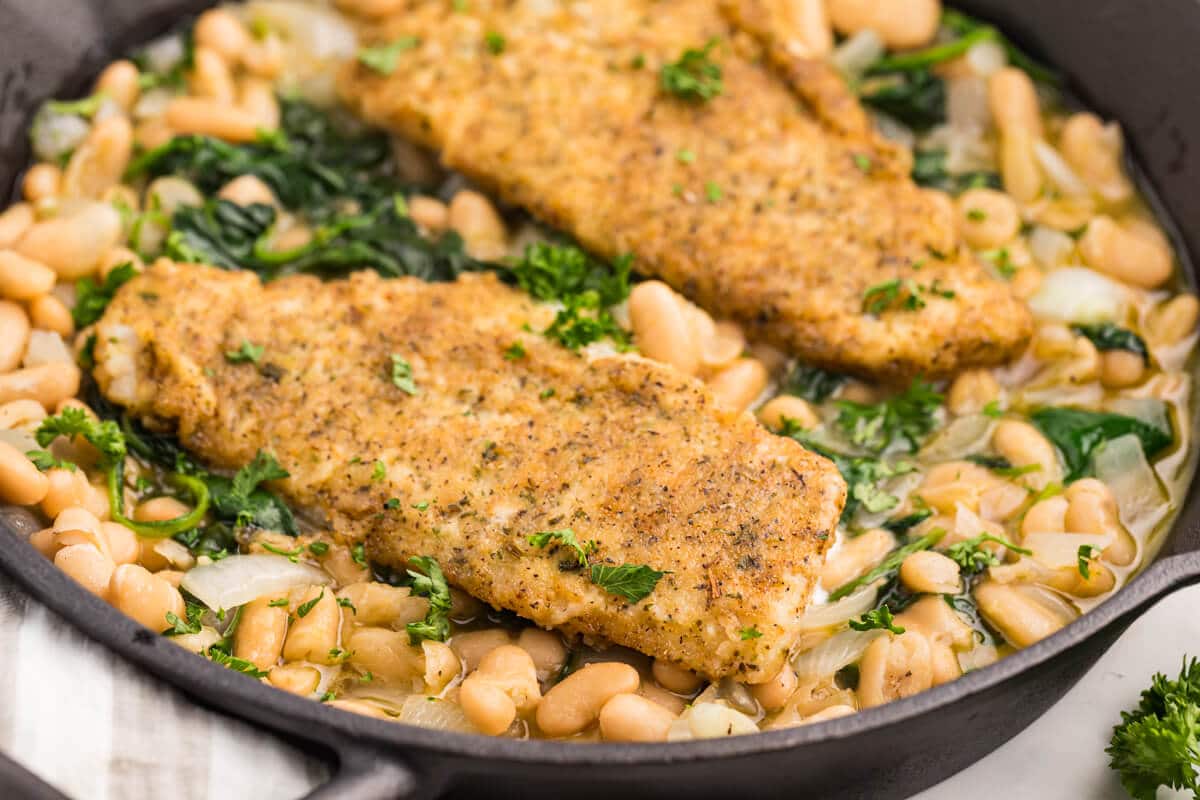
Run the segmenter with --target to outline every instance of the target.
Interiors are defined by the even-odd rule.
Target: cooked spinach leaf
[[[323,222],[343,215],[350,204],[369,210],[404,189],[389,173],[390,148],[386,135],[376,131],[363,132],[306,103],[282,97],[280,130],[255,142],[235,145],[205,136],[179,136],[137,158],[126,171],[129,178],[175,175],[188,179],[207,195],[215,194],[226,182],[243,175],[254,175],[266,183],[285,207],[302,213],[311,221]]]
[[[167,240],[166,255],[177,260],[207,263],[227,269],[251,269],[267,279],[288,273],[305,272],[331,277],[368,267],[387,277],[414,276],[429,281],[451,281],[464,272],[481,270],[488,266],[468,256],[457,233],[448,232],[435,242],[423,236],[409,217],[401,214],[394,202],[386,201],[370,211],[342,217],[317,228],[310,243],[283,253],[269,249],[270,232],[277,215],[272,207],[260,204],[240,206],[223,199],[212,199],[198,207],[180,207],[172,218],[173,229]]]
[[[1139,419],[1119,414],[1061,407],[1045,407],[1030,414],[1030,420],[1057,448],[1067,468],[1066,483],[1089,475],[1092,468],[1091,457],[1098,447],[1104,443],[1128,434],[1137,435],[1147,459],[1152,458],[1174,442],[1174,433],[1169,428],[1165,430]]]
[[[798,396],[813,403],[823,403],[845,384],[848,378],[844,375],[801,363],[795,365],[784,379],[781,388],[781,393]]]
[[[872,108],[888,115],[915,131],[925,131],[945,121],[946,117],[946,90],[944,81],[925,67],[911,70],[893,72],[864,80],[859,89],[861,101]]]
[[[1144,339],[1132,331],[1109,322],[1090,325],[1073,325],[1072,329],[1092,342],[1099,351],[1125,350],[1139,356],[1145,364],[1149,364],[1149,352]]]

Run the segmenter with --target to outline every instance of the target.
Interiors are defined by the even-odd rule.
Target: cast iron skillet
[[[125,617],[80,588],[28,545],[0,518],[0,567],[30,594],[110,649],[211,707],[275,732],[335,766],[333,779],[309,797],[351,800],[432,797],[604,798],[655,795],[700,797],[879,798],[904,796],[931,785],[971,764],[1019,732],[1065,693],[1142,610],[1175,589],[1200,580],[1200,492],[1193,486],[1181,515],[1155,563],[1107,602],[1055,635],[992,666],[915,697],[838,720],[778,732],[673,745],[574,745],[544,741],[521,741],[429,731],[344,713],[267,687],[188,653]],[[1200,3],[1183,0],[969,0],[963,9],[995,22],[1037,54],[1046,55],[1069,76],[1072,90],[1101,114],[1121,119],[1150,189],[1170,218],[1186,224],[1177,239],[1184,253],[1200,253],[1200,212],[1200,162],[1190,157],[1189,145],[1200,140],[1200,111],[1192,92],[1200,83],[1200,60],[1194,59],[1194,43],[1200,40]],[[33,109],[43,99],[80,93],[102,65],[135,44],[164,31],[175,20],[208,4],[202,0],[0,0],[0,187],[12,187],[28,158],[25,133]],[[0,783],[18,796],[53,795],[0,761]]]

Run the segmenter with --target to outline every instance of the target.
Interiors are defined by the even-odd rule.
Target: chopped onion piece
[[[1051,269],[1057,267],[1069,258],[1075,247],[1075,242],[1068,234],[1044,226],[1038,225],[1033,228],[1029,236],[1029,244],[1032,255],[1044,268]]]
[[[1118,505],[1121,522],[1135,535],[1146,535],[1169,513],[1170,507],[1157,476],[1147,460],[1139,440],[1135,434],[1128,434],[1107,442],[1094,453],[1093,462],[1096,477],[1112,491]]]
[[[866,649],[873,639],[882,634],[879,630],[864,631],[846,630],[833,636],[811,649],[800,653],[793,659],[793,666],[801,678],[822,678],[831,676],[841,669],[859,660]]]
[[[447,730],[474,734],[477,730],[457,703],[419,693],[405,699],[399,710],[399,721],[409,724],[437,730]]]
[[[189,571],[182,580],[180,586],[213,610],[232,609],[264,595],[286,592],[297,587],[328,584],[331,578],[320,569],[301,563],[295,563],[282,556],[266,554],[234,555]]]
[[[1112,534],[1089,533],[1031,532],[1023,536],[1021,540],[1022,546],[1033,551],[1032,558],[1046,567],[1054,569],[1062,567],[1077,567],[1080,547],[1091,545],[1102,551],[1113,539]]]
[[[866,29],[852,36],[836,48],[829,59],[835,67],[848,77],[859,77],[876,61],[884,55],[885,47],[881,37],[872,30]]]
[[[799,628],[806,631],[817,630],[841,624],[858,617],[873,608],[878,591],[878,583],[873,583],[863,587],[833,603],[818,605],[811,605],[800,619]]]
[[[757,733],[759,729],[754,720],[720,701],[714,702],[696,703],[670,726],[667,741],[672,742]]]
[[[985,447],[990,438],[994,420],[983,414],[974,414],[956,418],[926,444],[918,454],[919,459],[932,463],[937,463],[960,459]]]
[[[984,40],[971,47],[967,52],[965,57],[966,61],[976,75],[986,78],[1005,67],[1008,62],[1007,53],[1003,45],[996,41],[990,40]]]
[[[1053,271],[1046,275],[1039,289],[1028,301],[1031,310],[1040,317],[1071,323],[1092,323],[1120,319],[1129,299],[1129,291],[1119,283],[1085,267],[1067,266]]]
[[[1089,192],[1087,185],[1082,181],[1065,160],[1052,146],[1042,140],[1034,141],[1034,148],[1035,156],[1051,181],[1062,193],[1073,196],[1086,196]]]

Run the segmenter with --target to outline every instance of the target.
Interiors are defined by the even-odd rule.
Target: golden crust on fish
[[[1033,325],[1027,308],[958,243],[947,197],[915,186],[908,177],[911,157],[873,133],[858,103],[824,62],[796,56],[770,3],[724,0],[724,13],[714,0],[610,0],[585,4],[474,2],[462,13],[443,0],[410,0],[399,12],[363,30],[373,42],[415,35],[421,43],[399,55],[394,73],[385,77],[362,65],[349,69],[342,82],[343,95],[365,118],[439,151],[442,161],[606,257],[634,252],[639,271],[661,277],[701,305],[743,323],[751,336],[767,338],[818,365],[884,378],[949,374],[965,366],[1000,363],[1026,341]],[[715,38],[713,57],[723,69],[723,94],[696,105],[667,95],[658,86],[661,66]],[[891,280],[916,291],[924,307],[864,314],[864,293]],[[503,36],[503,51],[493,53],[487,34]]]
[[[122,288],[98,325],[95,374],[104,394],[153,424],[175,428],[185,446],[218,467],[236,468],[265,448],[292,474],[276,486],[296,506],[323,511],[334,529],[365,540],[371,558],[400,568],[416,554],[436,557],[451,582],[487,602],[567,633],[601,637],[685,666],[713,679],[729,675],[754,683],[771,678],[786,658],[844,503],[845,486],[835,467],[788,439],[771,435],[749,416],[719,409],[703,384],[636,355],[584,357],[521,328],[544,326],[552,312],[488,274],[464,276],[455,283],[434,284],[362,273],[328,284],[311,277],[291,277],[263,286],[253,274],[161,262]],[[594,564],[642,564],[668,572],[645,600],[633,605],[591,583],[565,549],[538,549],[526,541],[531,534],[565,527],[597,543]],[[393,355],[411,364],[417,394],[409,395],[390,380]],[[224,354],[248,341],[265,349],[258,364],[229,362]],[[505,358],[512,343],[521,342],[525,357]],[[762,636],[743,640],[740,632],[751,627]],[[385,476],[373,476],[377,460],[385,464]]]

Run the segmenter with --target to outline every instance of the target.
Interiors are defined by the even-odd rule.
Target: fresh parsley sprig
[[[425,597],[429,600],[430,608],[423,620],[408,623],[406,627],[411,643],[415,645],[424,640],[444,642],[449,636],[449,613],[452,602],[449,586],[436,559],[430,556],[418,556],[410,559],[410,563],[420,571],[408,570],[408,575],[411,580],[411,589],[414,595]]]
[[[721,94],[724,90],[722,70],[720,66],[710,59],[710,53],[718,43],[718,39],[712,39],[699,49],[686,49],[677,61],[665,64],[660,71],[660,84],[663,91],[688,102],[697,103],[704,103]]]
[[[1200,661],[1185,658],[1178,679],[1170,680],[1162,673],[1155,674],[1150,687],[1142,693],[1138,706],[1130,712],[1121,712],[1121,722],[1114,727],[1106,752],[1110,758],[1110,767],[1118,772],[1123,786],[1135,800],[1155,800],[1159,786],[1188,791],[1200,798],[1200,781],[1196,775],[1200,765]]]

